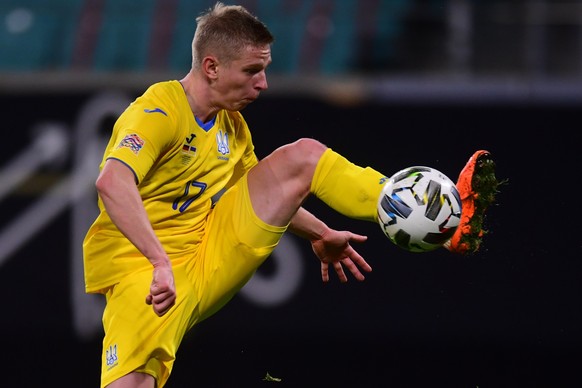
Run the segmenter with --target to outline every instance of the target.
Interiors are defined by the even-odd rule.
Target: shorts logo
[[[106,365],[108,370],[117,365],[118,363],[117,348],[117,344],[115,344],[111,346],[108,347],[110,348],[106,350]]]
[[[117,147],[118,148],[126,147],[130,149],[136,156],[143,147],[145,143],[146,142],[142,139],[136,134],[129,134],[123,138]]]

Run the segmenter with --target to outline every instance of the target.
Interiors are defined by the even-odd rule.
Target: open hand
[[[360,235],[347,231],[340,231],[329,229],[321,238],[311,241],[313,251],[321,261],[321,271],[322,281],[325,283],[329,281],[329,266],[332,265],[340,281],[343,283],[349,281],[344,271],[344,267],[348,269],[355,278],[359,281],[363,281],[365,277],[362,272],[371,272],[372,268],[364,259],[350,244],[354,242],[361,243],[367,240],[367,236]]]

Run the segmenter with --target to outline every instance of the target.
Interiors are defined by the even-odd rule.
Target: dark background
[[[436,102],[401,104],[368,100],[342,106],[314,96],[285,97],[267,94],[243,112],[253,131],[258,155],[263,157],[276,147],[301,137],[315,137],[362,166],[370,165],[388,175],[404,167],[421,164],[435,167],[454,179],[472,153],[480,148],[490,150],[496,162],[498,178],[508,182],[500,187],[497,204],[487,212],[485,244],[477,254],[466,257],[453,255],[443,250],[422,254],[406,253],[388,242],[377,225],[350,220],[336,214],[313,198],[305,206],[333,227],[368,235],[369,240],[357,248],[373,267],[365,282],[321,283],[318,264],[307,242],[301,242],[307,264],[300,291],[287,303],[275,308],[259,307],[238,296],[224,309],[189,333],[179,353],[168,387],[249,387],[270,385],[294,387],[566,387],[579,385],[582,357],[581,260],[579,180],[580,156],[577,137],[579,106],[575,104],[543,104],[532,101],[488,103]],[[71,222],[66,211],[0,267],[2,366],[20,387],[38,387],[49,383],[69,387],[98,387],[101,338],[78,339],[71,326],[69,271]],[[91,93],[27,94],[0,93],[4,126],[0,166],[15,157],[31,140],[31,129],[38,121],[59,121],[72,127],[80,108]],[[1,228],[43,190],[31,193],[21,189],[0,202]],[[68,157],[60,167],[40,172],[56,181],[72,167]],[[279,383],[262,381],[266,373],[283,380]],[[274,264],[269,261],[259,270],[268,273]]]
[[[179,352],[168,388],[281,386],[288,387],[581,387],[582,341],[581,277],[579,112],[582,105],[582,6],[576,1],[338,0],[240,0],[242,4],[266,22],[276,36],[269,73],[270,90],[243,112],[253,131],[259,157],[304,135],[317,138],[361,165],[371,165],[387,175],[414,164],[433,166],[454,179],[474,151],[487,148],[496,160],[499,179],[506,181],[486,219],[487,234],[480,253],[464,258],[441,251],[415,255],[398,249],[373,225],[340,217],[313,198],[305,205],[333,227],[369,235],[369,240],[357,248],[375,269],[363,282],[321,284],[318,264],[307,242],[295,240],[302,250],[305,268],[298,291],[283,304],[263,308],[241,295],[189,334]],[[83,293],[72,272],[76,236],[85,234],[72,218],[85,203],[70,202],[69,193],[58,193],[49,207],[63,200],[70,203],[12,254],[6,231],[38,201],[77,171],[77,155],[90,156],[92,139],[80,137],[93,122],[82,125],[79,119],[89,104],[104,91],[137,97],[150,82],[181,76],[190,65],[190,47],[195,15],[214,4],[214,0],[135,0],[0,1],[0,340],[3,377],[0,387],[99,387],[101,332],[80,336],[73,301]],[[72,141],[60,157],[39,166],[31,177],[3,196],[11,178],[6,175],[15,160],[22,168],[35,157],[22,158],[45,129],[54,124],[65,129]],[[258,272],[266,277],[278,271],[277,260],[270,259]],[[41,209],[20,231],[24,235],[49,209]],[[94,124],[106,135],[114,119]],[[267,372],[282,382],[262,381]]]

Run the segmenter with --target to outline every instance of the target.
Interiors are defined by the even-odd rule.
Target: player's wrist
[[[166,258],[155,259],[157,260],[151,260],[151,262],[154,268],[159,269],[161,269],[166,268],[171,269],[171,263],[168,257],[164,257]]]

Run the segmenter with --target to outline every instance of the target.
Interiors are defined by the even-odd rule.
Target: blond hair
[[[205,13],[196,18],[197,26],[192,43],[192,69],[199,68],[203,58],[208,55],[214,55],[222,61],[227,63],[240,57],[241,50],[249,46],[260,46],[273,43],[274,37],[264,23],[241,6],[225,4],[218,2]]]

